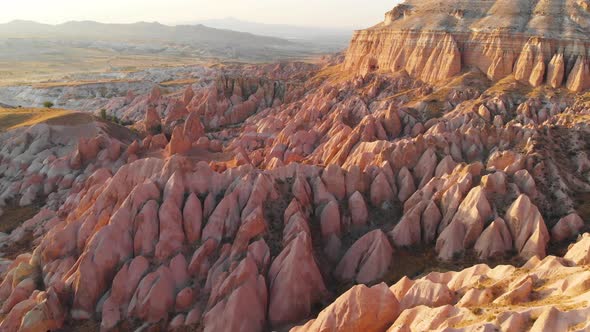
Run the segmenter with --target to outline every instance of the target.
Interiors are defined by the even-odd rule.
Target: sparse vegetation
[[[163,129],[161,124],[158,124],[158,125],[154,127],[150,130],[153,132],[151,133],[155,135],[156,134],[161,134]]]
[[[43,103],[43,106],[46,108],[51,108],[55,105],[52,102],[48,101],[47,101]]]
[[[124,126],[128,126],[133,124],[133,122],[129,120],[122,120],[115,115],[108,115],[106,109],[101,109],[100,112],[100,117],[103,121],[107,121]]]

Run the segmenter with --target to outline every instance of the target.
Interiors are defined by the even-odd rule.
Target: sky
[[[201,20],[234,17],[241,20],[261,23],[299,25],[303,26],[360,28],[372,26],[382,20],[384,13],[394,7],[398,1],[394,0],[94,0],[90,1],[72,0],[11,0],[4,2],[0,13],[0,24],[17,19],[55,24],[73,20],[92,20],[107,23],[131,23],[141,21],[162,23],[171,25],[189,23]]]

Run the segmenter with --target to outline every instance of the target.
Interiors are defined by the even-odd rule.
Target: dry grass
[[[178,79],[176,80],[167,81],[159,84],[162,86],[167,87],[169,87],[183,85],[187,85],[195,83],[199,81],[195,79]]]
[[[32,108],[20,108],[12,109],[0,108],[0,132],[26,126],[30,126],[72,113],[71,111],[60,109]]]
[[[118,83],[129,83],[140,82],[136,80],[112,79],[114,80],[103,80],[81,81],[55,82],[44,82],[38,83],[31,85],[35,88],[44,88],[65,87],[77,87],[87,85],[99,84]]]
[[[76,125],[88,123],[94,120],[93,116],[89,114],[61,109],[35,108],[18,108],[12,109],[0,108],[0,132],[28,126],[32,126],[39,123],[46,123],[52,125]]]
[[[58,56],[42,56],[37,59],[31,59],[25,58],[18,61],[11,59],[5,59],[0,56],[0,86],[20,85],[21,84],[28,85],[32,82],[42,83],[52,80],[61,79],[69,75],[96,73],[96,74],[112,72],[132,72],[150,68],[162,68],[206,64],[205,59],[196,59],[191,56],[153,55],[122,55],[115,52],[96,50],[67,49],[63,51],[66,55]]]
[[[334,84],[345,82],[351,79],[356,75],[351,71],[345,71],[342,64],[331,66],[325,68],[319,72],[309,81],[313,84],[317,84],[321,83],[325,81],[330,82]]]
[[[39,206],[33,205],[23,207],[13,206],[4,207],[4,212],[0,218],[0,232],[9,233],[15,229],[19,226],[25,221],[35,216],[39,211]]]

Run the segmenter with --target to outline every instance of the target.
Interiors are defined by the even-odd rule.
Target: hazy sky
[[[0,14],[0,23],[7,22],[15,19],[32,20],[45,23],[60,23],[71,20],[92,20],[111,23],[127,23],[141,21],[156,21],[167,24],[186,23],[204,19],[226,18],[230,16],[249,21],[327,27],[352,27],[357,28],[370,26],[382,20],[384,13],[394,7],[396,0],[90,0],[9,0],[4,2]]]

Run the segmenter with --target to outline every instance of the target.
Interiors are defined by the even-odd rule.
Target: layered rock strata
[[[531,4],[530,1],[496,1],[483,2],[451,1],[407,1],[386,14],[384,21],[369,29],[356,31],[346,55],[345,70],[353,70],[363,74],[376,70],[397,72],[403,70],[415,78],[431,84],[446,80],[467,68],[477,68],[495,82],[511,74],[520,82],[536,87],[545,84],[557,88],[564,86],[572,91],[579,92],[590,88],[589,48],[590,15],[578,2],[562,0],[545,0]]]

